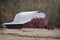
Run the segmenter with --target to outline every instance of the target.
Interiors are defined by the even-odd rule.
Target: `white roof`
[[[23,12],[16,14],[15,18],[14,18],[13,22],[7,23],[2,23],[6,25],[11,24],[22,24],[26,23],[30,21],[34,18],[36,17],[41,18],[45,18],[46,15],[42,12],[41,13],[37,13],[37,11],[31,11],[27,12]]]

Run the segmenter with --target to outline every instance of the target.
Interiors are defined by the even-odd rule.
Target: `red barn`
[[[48,23],[47,16],[45,15],[46,14],[42,12],[38,13],[38,11],[30,11],[28,12],[23,12],[16,14],[15,18],[14,18],[13,22],[7,23],[2,23],[6,26],[8,27],[6,28],[45,28],[45,25],[46,27]]]

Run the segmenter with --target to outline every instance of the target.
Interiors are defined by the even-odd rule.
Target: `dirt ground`
[[[60,40],[60,29],[49,30],[45,29],[32,29],[34,28],[30,29],[32,28],[29,29],[25,28],[27,29],[22,28],[24,29],[0,29],[0,40]]]

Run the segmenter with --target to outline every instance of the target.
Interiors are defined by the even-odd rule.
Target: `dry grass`
[[[43,39],[48,40],[46,39],[51,40],[49,39],[53,40],[57,39],[58,40],[60,39],[60,30],[58,29],[52,30],[40,29],[32,29],[34,28],[30,29],[26,29],[22,28],[24,29],[3,29],[5,30],[1,29],[3,31],[0,31],[0,37],[3,37],[1,35],[5,36],[3,35],[5,35],[13,37],[17,37],[17,38],[21,39],[25,38],[26,39],[31,39],[32,38],[34,40],[34,39],[38,40],[39,39]],[[20,37],[21,38],[19,38],[19,37]]]

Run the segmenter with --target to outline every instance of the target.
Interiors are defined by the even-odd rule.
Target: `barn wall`
[[[45,23],[46,20],[43,18],[33,18],[32,20],[24,24],[14,24],[6,25],[8,29],[9,28],[46,28],[44,27],[48,25],[45,25],[46,21]]]

